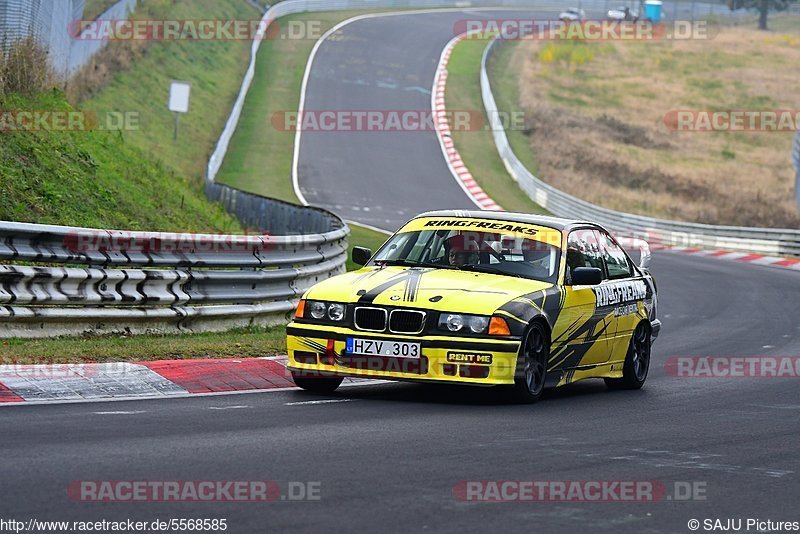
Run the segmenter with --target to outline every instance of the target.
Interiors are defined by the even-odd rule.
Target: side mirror
[[[644,270],[648,270],[650,266],[651,262],[651,252],[648,243],[640,239],[639,245],[640,249],[640,268]]]
[[[601,269],[593,267],[577,267],[572,270],[571,278],[572,280],[572,285],[587,285],[591,286],[600,284],[602,281],[602,273]]]
[[[353,247],[352,252],[352,261],[356,264],[362,266],[367,264],[372,256],[372,252],[370,249],[362,247]]]

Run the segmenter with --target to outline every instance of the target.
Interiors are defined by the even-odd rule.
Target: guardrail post
[[[795,190],[796,198],[796,203],[798,207],[799,210],[800,208],[800,168],[797,169],[796,176]]]

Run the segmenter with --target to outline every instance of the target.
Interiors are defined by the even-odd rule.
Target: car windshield
[[[464,270],[539,280],[555,283],[558,273],[560,254],[559,247],[528,237],[489,232],[438,230],[407,231],[394,235],[379,251],[370,265],[395,265]]]

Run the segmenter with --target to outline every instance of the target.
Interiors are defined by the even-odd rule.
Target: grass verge
[[[508,173],[496,148],[491,130],[487,128],[466,130],[455,128],[453,132],[453,140],[468,169],[485,192],[496,202],[509,211],[528,213],[548,213],[544,209],[530,199]],[[480,113],[488,124],[481,95],[480,78],[481,59],[487,42],[483,40],[464,40],[456,45],[449,61],[446,94],[447,108],[452,111],[463,110]],[[507,112],[506,116],[511,117],[517,110],[511,107],[498,107],[503,112]],[[507,77],[498,78],[506,83]]]
[[[185,179],[158,163],[154,163],[144,152],[130,144],[125,134],[112,131],[12,131],[0,132],[0,219],[23,222],[102,228],[161,231],[239,231],[240,227],[234,218],[226,214],[220,205],[209,205],[204,196]],[[70,111],[74,110],[60,92],[55,91],[28,98],[16,95],[0,97],[0,110]]]
[[[166,359],[233,358],[259,357],[286,354],[284,325],[267,328],[255,328],[236,329],[221,333],[207,333],[164,335],[118,336],[103,336],[78,338],[32,339],[12,339],[0,340],[0,364],[83,363],[93,362],[142,361]]]
[[[302,80],[310,53],[317,39],[269,39],[262,42],[257,58],[255,75],[237,128],[222,166],[216,180],[243,190],[292,202],[298,202],[292,183],[292,168],[295,133],[275,126],[273,119],[281,121],[283,112],[298,111]],[[337,12],[290,15],[274,21],[278,28],[313,26],[324,30],[365,11],[343,11]],[[350,249],[353,245],[369,247],[374,251],[387,239],[384,234],[351,223]],[[358,268],[348,259],[347,270]]]
[[[249,62],[250,40],[198,40],[184,39],[147,42],[145,48],[134,56],[130,65],[114,65],[115,73],[109,83],[97,94],[82,102],[82,107],[99,112],[111,111],[137,113],[139,126],[125,135],[130,143],[151,154],[182,177],[201,187],[206,164],[227,119]],[[133,18],[193,20],[246,20],[260,18],[260,13],[244,0],[150,0],[140,4]],[[173,140],[175,117],[167,108],[170,80],[179,80],[191,83],[189,112],[181,115],[177,142]]]
[[[800,63],[800,17],[787,16],[781,20],[783,31],[762,32],[748,27],[715,26],[712,39],[641,42],[564,42],[520,41],[502,46],[500,52],[512,57],[515,87],[498,82],[500,74],[492,75],[500,99],[518,102],[531,126],[526,146],[514,147],[520,158],[535,154],[539,177],[563,191],[609,208],[663,218],[712,224],[790,228],[800,227],[800,213],[794,203],[794,170],[789,159],[794,131],[696,131],[675,128],[674,118],[680,110],[704,118],[717,111],[755,112],[799,109],[800,99],[793,89],[793,66]]]
[[[198,41],[180,40],[142,43],[134,52],[113,42],[100,54],[108,53],[107,62],[96,65],[98,72],[112,71],[109,80],[96,95],[81,103],[81,110],[96,114],[102,128],[105,120],[127,119],[120,131],[34,132],[4,132],[0,153],[0,218],[17,221],[138,230],[196,232],[239,232],[242,227],[218,205],[209,205],[201,189],[205,162],[224,124],[246,68],[250,43],[243,41]],[[242,0],[153,0],[139,5],[133,17],[160,19],[168,18],[243,19],[258,17],[258,11]],[[170,78],[192,82],[191,111],[182,117],[179,141],[172,141],[173,117],[165,108]],[[73,110],[61,95],[54,93],[24,99],[16,94],[3,98],[3,109],[38,110]],[[91,15],[106,4],[98,1],[86,6]],[[80,76],[99,75],[81,71]]]
[[[487,72],[498,109],[510,113],[520,113],[524,114],[524,110],[520,107],[519,93],[516,74],[521,70],[521,58],[514,53],[513,44],[504,46],[496,46],[487,63]],[[530,131],[527,122],[524,128],[506,129],[509,144],[521,162],[536,176],[538,170],[538,165],[533,152],[529,150],[529,137]]]
[[[361,268],[361,266],[354,264],[351,259],[352,246],[358,246],[368,248],[375,252],[379,249],[388,238],[388,235],[353,224],[349,224],[351,231],[348,242],[349,246],[347,265],[347,271],[354,270]]]

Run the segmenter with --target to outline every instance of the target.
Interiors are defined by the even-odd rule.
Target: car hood
[[[317,284],[306,293],[305,299],[396,306],[489,315],[514,298],[551,287],[552,283],[493,274],[462,271],[449,269],[413,268],[392,266],[383,268],[371,267],[337,276]]]

